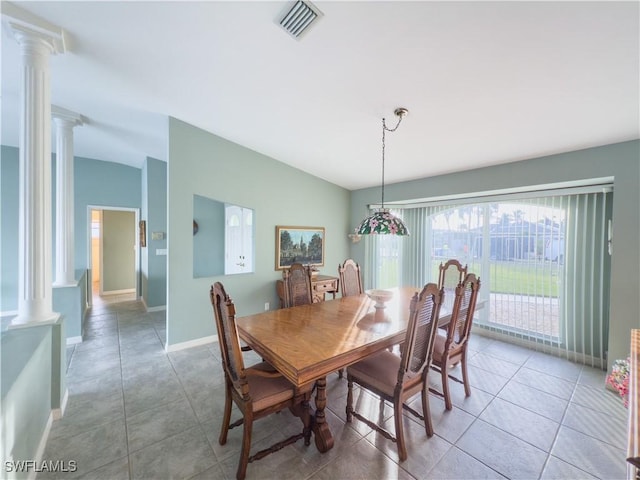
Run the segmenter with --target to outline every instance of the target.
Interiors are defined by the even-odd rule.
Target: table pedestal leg
[[[326,422],[325,414],[324,410],[326,406],[326,378],[324,377],[316,381],[316,394],[315,401],[316,407],[315,418],[313,424],[313,431],[315,439],[315,443],[318,450],[323,453],[331,449],[334,444],[334,440],[332,436],[328,425]]]

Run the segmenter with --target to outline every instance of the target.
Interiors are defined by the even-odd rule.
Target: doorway
[[[139,272],[139,254],[137,240],[138,209],[90,206],[88,213],[89,248],[88,255],[89,259],[88,292],[91,296],[91,304],[98,302],[109,303],[134,300],[138,298]]]

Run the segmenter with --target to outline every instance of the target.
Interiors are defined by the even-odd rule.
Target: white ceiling
[[[50,2],[13,2],[18,6],[64,29],[71,38],[69,52],[50,58],[52,103],[85,116],[89,123],[75,129],[75,155],[141,167],[146,156],[167,160],[167,115],[177,118],[351,190],[380,184],[382,116],[394,125],[393,109],[401,105],[410,111],[397,132],[387,135],[385,182],[395,182],[639,138],[639,2],[338,2],[315,1],[324,16],[299,40],[292,39],[277,23],[292,2],[109,2]],[[19,47],[3,23],[2,42],[2,144],[18,146],[20,73]]]

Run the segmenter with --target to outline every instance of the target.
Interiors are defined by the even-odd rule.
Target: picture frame
[[[139,220],[139,239],[140,247],[146,247],[146,222],[145,220],[141,220],[140,222]]]
[[[275,270],[283,270],[289,267],[294,263],[301,263],[306,266],[317,267],[324,266],[325,260],[325,227],[290,226],[276,226],[276,235]]]

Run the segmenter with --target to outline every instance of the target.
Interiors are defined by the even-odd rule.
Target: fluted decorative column
[[[9,18],[9,24],[15,37],[21,48],[21,65],[22,71],[19,155],[19,284],[18,315],[12,320],[13,325],[56,319],[59,315],[52,311],[52,245],[51,166],[51,117],[49,55],[64,52],[63,31],[41,23],[30,25],[20,19]]]
[[[84,123],[80,115],[56,106],[52,106],[52,115],[56,128],[56,263],[54,286],[75,285],[74,248],[74,137],[73,128]]]

